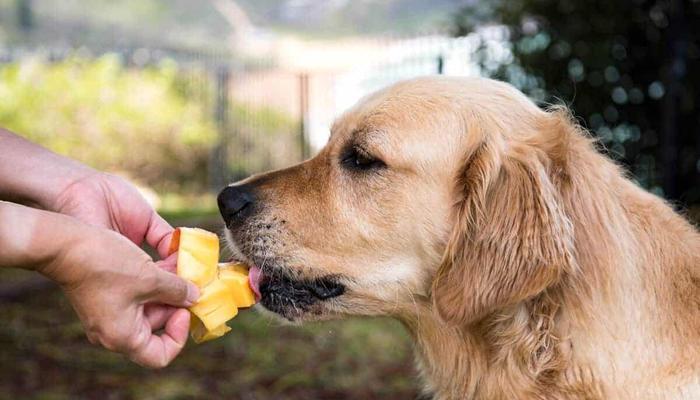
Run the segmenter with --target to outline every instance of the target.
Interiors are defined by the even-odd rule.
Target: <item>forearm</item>
[[[51,205],[64,189],[73,183],[95,173],[94,170],[80,163],[54,153],[42,147],[0,128],[0,200],[6,200],[50,209]]]
[[[36,270],[48,275],[51,271],[46,271],[54,262],[64,256],[65,249],[71,248],[72,243],[79,240],[87,233],[83,230],[79,229],[81,224],[68,217],[53,213],[39,210],[0,200],[0,267],[10,267]]]

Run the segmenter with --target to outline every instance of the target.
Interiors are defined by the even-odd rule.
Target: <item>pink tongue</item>
[[[260,301],[261,297],[259,286],[262,274],[259,268],[254,266],[249,269],[249,284],[254,293],[256,297],[256,301]]]

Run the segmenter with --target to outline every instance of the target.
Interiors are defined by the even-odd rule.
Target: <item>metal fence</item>
[[[329,134],[328,130],[334,118],[366,94],[399,80],[421,75],[444,73],[462,75],[472,75],[478,73],[470,66],[468,54],[474,44],[468,39],[435,35],[418,38],[373,39],[358,46],[377,60],[370,62],[357,62],[332,71],[292,69],[271,60],[241,60],[229,53],[199,52],[137,48],[126,48],[94,50],[78,49],[23,50],[19,49],[0,51],[0,64],[37,56],[50,64],[77,55],[89,59],[108,53],[118,56],[123,66],[129,69],[144,69],[167,60],[175,63],[188,95],[198,100],[216,128],[217,137],[206,164],[209,189],[217,190],[227,183],[257,172],[284,167],[306,158],[322,147]]]
[[[118,57],[122,66],[129,70],[141,70],[165,62],[175,64],[185,95],[198,103],[209,117],[216,128],[216,138],[206,166],[208,181],[207,186],[216,191],[226,183],[260,171],[283,167],[299,161],[309,155],[309,148],[304,135],[304,101],[305,75],[288,72],[269,73],[276,69],[270,61],[242,62],[225,53],[199,53],[152,49],[135,49],[127,48],[96,51],[84,49],[57,49],[31,50],[15,49],[0,51],[0,68],[4,64],[33,60],[51,64],[78,57],[86,60],[96,59],[107,54]],[[290,104],[284,108],[277,102],[266,102],[258,94],[270,91],[271,80],[292,84],[274,95]]]

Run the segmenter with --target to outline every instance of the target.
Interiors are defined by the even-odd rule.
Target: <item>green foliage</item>
[[[75,57],[56,63],[47,63],[33,59],[3,66],[0,70],[0,125],[16,132],[59,153],[82,161],[99,169],[125,172],[142,182],[158,187],[173,182],[206,182],[206,165],[208,153],[216,138],[216,132],[205,108],[178,74],[176,66],[171,62],[163,62],[159,65],[139,70],[125,69],[115,55],[107,55],[93,61]]]
[[[185,70],[172,61],[164,60],[157,65],[141,68],[126,68],[116,55],[106,55],[93,60],[78,55],[53,64],[36,58],[0,66],[0,125],[59,153],[86,163],[98,169],[121,173],[160,192],[192,193],[206,190],[213,169],[220,169],[226,179],[239,178],[253,172],[285,166],[298,160],[299,154],[296,141],[297,122],[283,113],[267,108],[252,108],[242,103],[231,103],[227,111],[229,123],[222,127],[214,121],[214,84],[209,71],[192,67]],[[211,155],[215,146],[226,147],[224,162],[213,162]]]
[[[700,116],[700,75],[694,72],[700,70],[700,1],[692,0],[649,1],[529,0],[499,0],[491,2],[473,2],[454,17],[458,35],[487,31],[483,28],[491,24],[491,37],[483,35],[480,49],[474,56],[487,75],[510,82],[535,99],[547,103],[566,102],[585,125],[595,133],[610,151],[611,155],[627,165],[642,185],[686,204],[700,203]]]

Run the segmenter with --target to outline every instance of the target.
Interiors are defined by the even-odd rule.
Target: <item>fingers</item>
[[[178,309],[174,307],[157,304],[146,304],[144,308],[144,315],[150,326],[152,331],[155,331],[163,328],[166,323]]]
[[[145,236],[147,244],[155,249],[156,249],[161,258],[166,258],[168,255],[168,250],[172,234],[174,230],[170,224],[154,211],[151,216]]]
[[[188,311],[183,309],[179,309],[168,319],[165,325],[165,332],[159,336],[151,334],[145,342],[130,352],[129,356],[131,360],[145,367],[152,368],[162,368],[168,365],[180,352],[186,343],[188,333],[190,316]],[[150,327],[143,326],[150,332]]]
[[[159,268],[152,267],[149,273],[154,275],[154,279],[144,279],[143,284],[147,286],[143,289],[146,294],[144,297],[147,302],[153,302],[166,304],[179,307],[188,307],[194,304],[197,300],[199,296],[199,290],[193,283],[185,280],[172,273]]]
[[[155,263],[157,267],[161,269],[169,272],[175,274],[177,269],[177,252],[170,255],[166,258]]]

